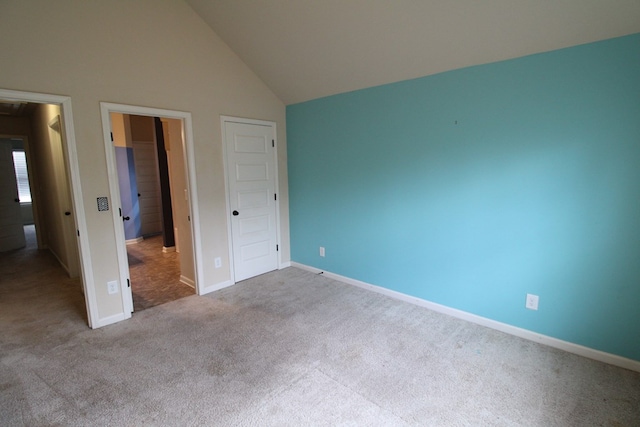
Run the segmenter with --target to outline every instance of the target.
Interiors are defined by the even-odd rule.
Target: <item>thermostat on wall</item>
[[[109,206],[108,199],[107,197],[98,197],[97,199],[97,203],[98,211],[107,211],[109,210]]]

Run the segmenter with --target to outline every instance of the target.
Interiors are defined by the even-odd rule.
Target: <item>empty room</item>
[[[103,0],[8,0],[0,2],[0,134],[4,159],[0,204],[0,425],[56,425],[351,425],[640,426],[640,7],[638,1],[401,1]],[[133,270],[145,260],[130,251],[153,236],[158,242],[157,257],[180,259],[174,280],[189,292],[141,306]],[[144,211],[141,176],[153,179],[157,224],[151,233],[133,213]],[[32,201],[36,235],[27,233],[18,211],[25,199]],[[55,141],[55,181],[47,178],[45,155]],[[127,123],[130,118],[148,124],[148,137],[139,137]],[[149,154],[146,162],[134,161],[132,150],[143,142]],[[28,175],[30,194],[17,194],[20,175]],[[25,154],[19,169],[10,160],[15,150]],[[164,273],[150,265],[149,281]],[[65,252],[56,251],[53,242],[66,242]]]

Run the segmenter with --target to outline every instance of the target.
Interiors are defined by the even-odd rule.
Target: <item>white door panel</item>
[[[277,248],[276,190],[276,169],[275,150],[273,146],[275,135],[273,126],[268,126],[244,123],[225,122],[225,137],[231,221],[233,264],[235,280],[239,281],[277,269],[278,265]]]
[[[51,148],[51,156],[55,177],[55,185],[57,197],[57,210],[54,214],[59,218],[57,222],[62,224],[61,234],[62,242],[62,246],[55,248],[57,257],[66,269],[71,277],[76,277],[80,274],[79,267],[79,256],[77,242],[75,222],[72,215],[73,209],[71,194],[70,182],[67,171],[67,163],[65,159],[63,137],[60,116],[56,116],[49,124],[49,137]],[[50,244],[50,250],[55,250]]]

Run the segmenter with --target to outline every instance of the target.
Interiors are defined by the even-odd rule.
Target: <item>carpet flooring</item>
[[[206,296],[191,296],[135,313],[130,320],[96,330],[87,329],[83,300],[76,283],[55,272],[55,263],[44,254],[38,271],[25,272],[16,261],[3,254],[0,260],[0,330],[0,424],[8,426],[343,426],[640,426],[640,373],[629,371],[491,330],[297,269],[290,268],[259,276]]]

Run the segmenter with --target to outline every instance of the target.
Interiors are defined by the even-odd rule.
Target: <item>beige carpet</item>
[[[142,426],[301,426],[305,425],[398,426],[636,426],[640,424],[640,374],[600,363],[474,325],[292,268],[260,276],[205,297],[191,296],[136,313],[131,320],[94,331],[86,327],[82,298],[75,283],[55,273],[55,263],[43,253],[41,269],[28,274],[3,254],[0,263],[3,275],[0,284],[0,424],[10,426]]]

